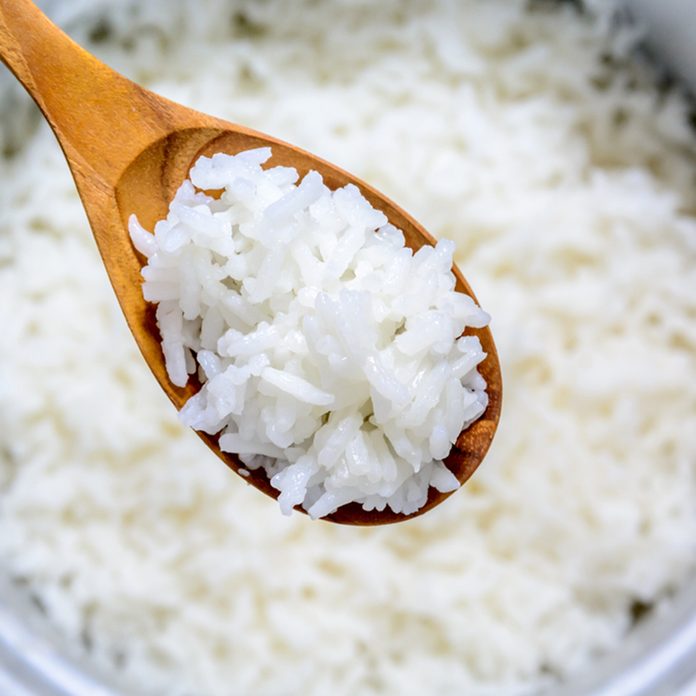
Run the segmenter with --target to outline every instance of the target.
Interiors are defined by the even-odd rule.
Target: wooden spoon
[[[283,141],[178,105],[140,87],[97,60],[50,22],[29,0],[0,0],[0,56],[38,105],[51,126],[66,157],[109,277],[130,329],[156,379],[178,410],[201,385],[177,388],[168,381],[152,306],[145,302],[140,291],[142,258],[133,250],[127,231],[127,218],[134,212],[146,228],[165,216],[171,200],[197,156],[221,152],[232,153],[263,146],[273,146],[272,165],[294,166],[301,175],[314,168],[332,190],[354,182],[373,206],[383,211],[391,222],[403,231],[408,246],[415,250],[435,241],[416,221],[378,191],[335,166]],[[487,452],[499,420],[502,390],[500,368],[492,336],[488,328],[469,332],[478,336],[488,356],[479,369],[488,383],[489,405],[483,417],[461,434],[445,463],[462,484],[471,476]],[[390,511],[366,512],[357,504],[350,504],[324,519],[339,523],[358,525],[388,524],[408,518]],[[200,432],[198,436],[236,473],[242,465],[236,456],[221,452],[215,438]],[[278,496],[263,471],[256,471],[244,479],[274,499]],[[422,514],[449,497],[431,488],[427,504],[410,517]],[[475,296],[455,265],[457,290]]]

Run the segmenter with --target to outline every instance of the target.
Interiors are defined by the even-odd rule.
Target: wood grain
[[[29,92],[49,122],[66,157],[109,277],[130,329],[150,369],[178,411],[200,385],[193,382],[183,389],[172,386],[167,377],[152,307],[142,299],[140,270],[144,261],[131,246],[125,223],[133,212],[147,228],[165,215],[170,201],[197,156],[217,152],[235,153],[258,146],[273,146],[272,163],[295,167],[302,174],[314,168],[332,189],[354,182],[374,207],[383,211],[392,223],[403,231],[407,244],[414,250],[435,241],[412,217],[378,191],[339,168],[300,149],[258,132],[186,108],[143,89],[97,60],[52,24],[29,0],[0,0],[0,57]],[[480,369],[488,384],[489,404],[482,418],[461,434],[445,463],[462,484],[472,475],[488,451],[500,418],[502,387],[500,367],[491,332],[487,329],[467,331],[479,337],[487,356]],[[325,518],[333,522],[356,525],[381,525],[405,520],[409,517],[391,512],[367,512],[354,503]],[[214,437],[197,433],[234,472],[242,466],[235,456],[220,452]],[[259,470],[244,480],[275,499],[278,493]],[[418,516],[450,497],[431,488],[427,504],[409,518]],[[456,266],[457,291],[475,295]]]

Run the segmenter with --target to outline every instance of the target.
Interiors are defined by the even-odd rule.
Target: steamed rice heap
[[[314,519],[331,513],[345,503],[360,502],[365,510],[389,508],[408,515],[425,505],[430,485],[442,492],[454,491],[460,484],[442,462],[461,431],[479,417],[487,406],[486,383],[476,368],[485,357],[478,337],[461,335],[467,327],[484,327],[490,319],[469,296],[457,292],[451,267],[454,243],[443,240],[412,253],[400,232],[350,184],[332,192],[312,170],[299,183],[297,170],[287,167],[261,168],[272,155],[269,147],[232,155],[220,154],[199,159],[172,201],[167,218],[157,223],[152,236],[132,216],[129,227],[133,244],[149,261],[142,271],[144,299],[157,303],[157,319],[169,378],[177,387],[186,385],[190,374],[197,372],[204,386],[184,407],[179,416],[184,424],[218,437],[221,451],[237,454],[249,469],[263,468],[280,494],[278,500],[285,515],[300,503]],[[202,191],[225,189],[217,200]]]

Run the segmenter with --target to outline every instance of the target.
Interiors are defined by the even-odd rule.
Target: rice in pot
[[[192,694],[517,693],[586,668],[597,655],[617,648],[632,622],[631,606],[659,602],[692,573],[696,554],[695,464],[696,364],[696,204],[693,136],[687,125],[687,103],[677,92],[658,93],[652,73],[627,61],[633,31],[612,32],[608,4],[598,2],[593,14],[514,1],[407,3],[207,2],[119,4],[110,8],[107,21],[75,31],[107,61],[172,98],[297,143],[377,185],[438,235],[456,239],[460,260],[484,307],[493,315],[507,390],[503,421],[486,464],[460,493],[419,520],[383,529],[348,529],[277,515],[273,502],[241,484],[184,428],[144,366],[115,303],[62,156],[45,125],[28,138],[11,161],[1,161],[0,218],[0,557],[6,570],[25,581],[65,637],[115,673],[129,692]]]

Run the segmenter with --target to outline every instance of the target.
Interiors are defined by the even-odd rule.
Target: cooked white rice
[[[486,383],[476,368],[485,357],[478,337],[461,335],[467,327],[483,328],[490,319],[468,295],[456,292],[452,267],[453,242],[442,241],[413,253],[398,230],[350,184],[331,192],[316,171],[309,171],[298,185],[298,171],[288,167],[261,167],[271,156],[271,148],[199,158],[169,207],[168,215],[149,234],[132,215],[129,226],[133,244],[148,260],[142,271],[144,299],[157,304],[157,321],[169,379],[182,388],[194,372],[203,386],[180,410],[182,423],[218,437],[221,451],[237,454],[249,469],[263,468],[279,495],[280,510],[289,515],[295,505],[302,505],[312,518],[327,516],[343,505],[358,502],[366,510],[384,510],[387,505],[396,513],[411,514],[425,505],[430,485],[442,492],[454,491],[460,483],[442,462],[461,432],[483,413],[487,405]],[[217,199],[203,193],[207,190],[223,190]]]
[[[3,567],[38,597],[65,639],[117,674],[123,692],[174,695],[288,694],[504,694],[535,690],[543,681],[594,670],[596,655],[618,651],[631,627],[633,603],[655,604],[688,580],[696,560],[696,200],[694,143],[684,99],[674,92],[658,94],[651,73],[627,64],[628,33],[609,39],[608,3],[600,2],[597,19],[516,0],[334,2],[202,0],[196,3],[128,0],[110,10],[111,38],[92,45],[103,58],[167,96],[293,141],[374,183],[440,236],[451,238],[478,298],[493,317],[506,387],[504,417],[486,463],[452,499],[417,520],[379,529],[344,528],[276,514],[275,503],[237,480],[178,419],[144,364],[117,308],[62,156],[46,126],[30,137],[12,161],[0,161],[0,555]]]

